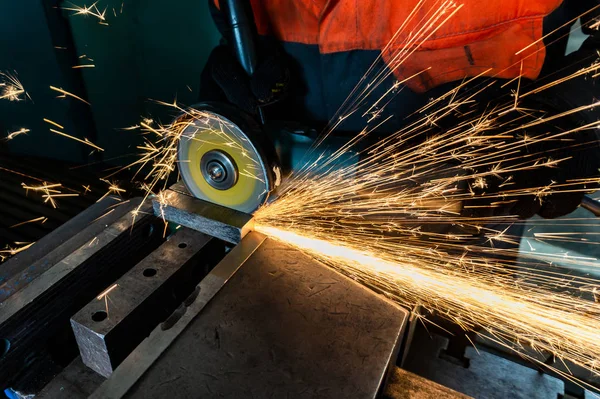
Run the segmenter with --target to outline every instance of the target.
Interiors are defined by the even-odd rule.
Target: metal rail
[[[600,217],[600,201],[594,199],[586,195],[587,196],[584,196],[581,203],[581,207],[593,213],[595,216]]]
[[[89,398],[122,398],[138,380],[154,363],[188,325],[237,271],[244,261],[250,257],[263,242],[267,238],[259,233],[251,232],[208,274],[199,284],[200,289],[198,295],[187,308],[185,313],[168,330],[163,330],[161,326],[156,327],[152,333],[115,369],[110,378],[103,383]]]

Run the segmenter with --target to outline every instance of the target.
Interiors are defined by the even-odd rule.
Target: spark
[[[62,130],[65,128],[61,125],[53,121],[46,118],[43,118],[43,121],[52,125]]]
[[[38,222],[41,222],[41,224],[45,223],[48,219],[47,217],[42,216],[37,218],[32,219],[12,225],[10,228],[15,228],[26,224]]]
[[[484,189],[488,187],[486,180],[482,177],[478,177],[475,179],[475,183],[474,181],[473,186],[477,188]]]
[[[97,298],[99,300],[103,299],[103,298],[116,288],[118,287],[118,284],[116,283],[111,286],[98,295]]]
[[[23,177],[40,182],[43,182],[43,179],[40,179],[31,175],[28,175],[24,173],[10,169],[0,166],[0,170]]]
[[[58,198],[71,197],[75,197],[79,195],[79,193],[62,193],[63,188],[61,183],[49,183],[43,182],[43,185],[34,186],[21,183],[21,186],[28,192],[30,191],[41,192],[44,199],[44,203],[49,203],[55,210],[58,206],[56,200]]]
[[[62,7],[62,10],[73,11],[73,16],[82,15],[87,16],[91,16],[97,18],[101,22],[105,21],[106,8],[102,12],[97,8],[98,0],[89,6],[85,5],[82,6],[78,6],[72,3],[70,7]]]
[[[77,65],[72,67],[72,69],[90,68],[95,68],[95,65],[93,64],[85,64],[81,65]]]
[[[93,222],[97,221],[109,215],[115,211],[115,209],[113,208],[103,214],[92,221]],[[96,201],[98,202],[101,200]]]
[[[582,17],[597,10],[600,6],[599,4],[574,18],[566,22],[558,28],[534,41],[517,52],[516,51],[515,55],[519,55],[519,54],[543,41],[560,29],[566,26],[569,26]]]
[[[65,90],[61,88],[58,88],[54,86],[50,86],[50,89],[58,92],[65,96],[68,96],[76,99],[85,103],[89,105],[91,105],[90,103],[82,98]]]
[[[297,247],[335,268],[340,269],[362,283],[383,289],[386,296],[406,306],[423,305],[430,311],[438,311],[466,329],[475,330],[481,325],[484,330],[480,335],[489,334],[504,343],[518,336],[521,345],[528,344],[539,350],[545,350],[590,369],[595,369],[597,359],[600,354],[598,323],[594,317],[589,317],[588,312],[598,315],[600,306],[595,303],[551,292],[546,293],[520,289],[516,283],[511,284],[499,278],[497,282],[444,268],[427,268],[409,259],[403,261],[397,256],[391,259],[383,258],[361,247],[338,243],[333,240],[323,240],[296,232],[258,225],[257,230]]]
[[[101,300],[104,299],[105,305],[105,310],[107,314],[107,319],[109,314],[108,301],[109,299],[108,294],[119,286],[115,283],[100,294],[97,296],[97,300]]]
[[[24,251],[29,248],[36,243],[34,242],[30,243],[14,243],[19,246],[16,247],[6,246],[5,249],[0,250],[0,262],[2,262],[11,257],[19,253]]]
[[[140,186],[145,193],[145,198],[158,192],[156,199],[161,202],[160,192],[166,188],[170,177],[177,169],[177,164],[186,163],[185,159],[179,160],[178,146],[182,138],[196,142],[202,145],[223,145],[238,151],[247,163],[239,164],[240,176],[265,182],[263,178],[254,171],[258,161],[247,152],[243,144],[247,139],[238,135],[235,125],[214,113],[181,107],[174,101],[170,103],[156,101],[160,104],[174,109],[180,114],[173,122],[164,125],[150,118],[142,118],[139,124],[125,129],[126,130],[140,130],[145,136],[145,143],[137,147],[141,152],[137,160],[107,177],[110,177],[126,169],[135,168],[137,171],[134,177],[141,176],[144,183]],[[195,134],[202,131],[201,135]]]
[[[0,100],[17,101],[23,101],[26,97],[31,99],[27,92],[25,90],[23,85],[17,77],[16,74],[12,74],[8,72],[0,72]]]
[[[99,202],[108,196],[112,194],[119,196],[123,193],[128,191],[120,187],[114,182],[104,179],[99,179],[109,185],[107,192],[95,202]]]
[[[81,139],[63,132],[51,128],[50,131],[57,134],[62,136],[89,146],[99,151],[104,151],[104,149],[96,145],[88,140],[87,138]]]
[[[552,193],[585,191],[581,182],[554,182],[538,187],[531,181],[524,188],[515,183],[515,174],[523,171],[561,167],[565,159],[554,158],[551,150],[544,153],[521,152],[537,143],[557,141],[565,142],[578,132],[596,127],[597,122],[534,137],[526,134],[528,130],[595,107],[595,103],[548,115],[539,111],[520,108],[518,100],[531,94],[522,81],[522,61],[513,98],[507,102],[481,108],[482,112],[473,111],[475,93],[466,89],[468,80],[415,113],[415,121],[376,143],[367,143],[365,139],[375,128],[372,110],[381,111],[394,93],[388,90],[382,98],[374,99],[362,114],[367,126],[362,133],[332,154],[319,156],[288,177],[276,194],[277,199],[259,209],[254,216],[255,230],[296,247],[346,275],[406,307],[422,306],[431,313],[440,314],[462,327],[522,353],[526,346],[599,373],[597,361],[600,356],[600,305],[581,297],[581,285],[600,286],[600,280],[585,276],[566,275],[555,269],[546,270],[539,265],[553,265],[556,260],[572,265],[598,267],[597,258],[568,254],[547,254],[538,251],[527,241],[532,252],[518,252],[520,238],[510,235],[510,226],[522,223],[514,216],[461,216],[461,208],[488,212],[525,196],[533,196],[542,203]],[[373,66],[333,118],[323,136],[336,129],[342,121],[365,105],[365,100],[386,74]],[[391,70],[401,65],[408,51],[404,42],[390,47]],[[535,90],[541,91],[597,70],[598,64]],[[457,118],[456,125],[434,135],[430,129],[447,116]],[[353,166],[345,165],[342,158],[350,152],[361,153],[361,159]],[[566,234],[537,235],[536,239],[570,239]],[[439,233],[430,227],[439,225],[454,226],[453,231]],[[410,44],[417,46],[433,32],[422,30],[420,39]],[[419,144],[406,146],[410,138],[420,138]],[[600,183],[600,176],[595,176],[586,183]],[[312,151],[318,151],[323,137]],[[492,223],[504,227],[491,229]],[[514,142],[513,135],[524,138]],[[434,13],[431,19],[440,22]]]
[[[46,184],[44,181],[44,184],[40,186],[31,186],[27,185],[24,183],[22,183],[22,187],[26,189],[26,190],[41,191],[47,191],[51,190],[54,192],[58,192],[58,191],[54,189],[61,187],[62,185],[58,183],[54,184]]]
[[[521,60],[520,66],[520,70],[519,75],[514,79],[518,79],[517,89],[513,93],[514,98],[514,102],[513,107],[507,110],[500,113],[499,112],[499,116],[501,116],[509,112],[519,110],[518,105],[519,96],[521,85],[521,79],[523,75],[523,60]]]
[[[7,135],[6,140],[11,140],[20,135],[29,133],[30,131],[31,130],[26,128],[22,128],[18,130],[10,133]]]

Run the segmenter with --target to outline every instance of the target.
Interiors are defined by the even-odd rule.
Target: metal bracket
[[[165,320],[170,314],[194,289],[193,270],[203,256],[202,250],[213,240],[210,236],[188,229],[182,228],[166,242],[144,259],[71,318],[71,324],[84,364],[105,377],[109,376],[118,365],[160,322]]]

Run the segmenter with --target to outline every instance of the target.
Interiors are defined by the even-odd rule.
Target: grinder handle
[[[242,67],[249,76],[253,75],[256,69],[258,61],[257,51],[255,39],[256,32],[256,28],[253,17],[251,6],[249,1],[241,0],[226,0],[221,2],[223,11],[227,18],[231,31],[231,42],[235,56]],[[261,123],[264,124],[264,116],[261,108],[259,106],[258,111]]]
[[[250,15],[251,11],[249,2],[242,0],[226,0],[221,2],[223,11],[227,18],[231,31],[231,44],[233,48],[235,56],[242,67],[250,77],[254,72],[257,65],[257,55],[256,46],[254,38],[255,32],[255,27],[253,19]]]

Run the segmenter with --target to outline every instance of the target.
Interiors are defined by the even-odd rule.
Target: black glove
[[[270,46],[269,52],[259,64],[254,74],[250,78],[236,60],[229,47],[221,44],[213,50],[203,74],[202,85],[200,93],[201,100],[222,100],[223,96],[227,101],[252,115],[256,115],[259,107],[265,106],[276,102],[284,98],[287,92],[290,76],[285,54],[274,46]]]
[[[518,173],[515,177],[518,184],[522,187],[547,187],[552,193],[548,195],[543,195],[532,203],[531,196],[519,199],[516,204],[516,213],[522,217],[528,217],[535,213],[545,218],[554,218],[571,213],[579,206],[586,191],[596,190],[599,185],[589,179],[600,177],[600,148],[598,140],[597,129],[588,129],[564,135],[564,141],[542,141],[527,147],[527,151],[533,154],[542,154],[546,157],[556,160],[564,160],[553,167],[545,167]],[[596,119],[593,111],[582,111],[577,114],[562,118],[548,124],[538,126],[528,133],[529,137],[535,137],[541,135],[551,135],[574,129],[594,122]],[[573,82],[572,86],[567,90],[544,93],[537,98],[539,106],[550,111],[550,115],[565,111],[581,105],[576,101],[569,101],[569,91],[576,88],[582,82]],[[595,100],[585,91],[583,87],[579,87],[580,99],[589,98],[589,105]]]
[[[544,152],[554,159],[562,159],[569,158],[553,168],[542,168],[539,175],[548,184],[558,186],[566,184],[570,185],[556,188],[557,193],[541,197],[542,202],[538,201],[540,208],[535,212],[545,218],[553,218],[569,214],[579,206],[585,192],[598,189],[598,183],[589,180],[600,177],[600,131],[596,128],[586,128],[588,129],[572,133],[564,137],[565,142],[555,141],[536,143],[528,150],[532,152]],[[534,96],[531,102],[532,107],[545,110],[550,115],[556,114],[592,104],[600,99],[600,82],[591,76],[598,72],[592,72],[587,75],[578,77],[547,89]],[[567,67],[548,77],[541,84],[572,74],[591,65],[598,60],[597,48],[599,48],[597,39],[590,37],[579,50],[565,57],[563,65]],[[533,135],[557,133],[592,124],[600,120],[600,109],[588,109],[537,127],[529,134]],[[522,180],[521,184],[526,184],[525,180],[534,178],[535,170],[517,177]],[[521,212],[527,214],[527,206]],[[529,214],[534,210],[530,206]],[[588,178],[588,182],[581,181]]]
[[[569,133],[559,139],[535,142],[536,140],[576,129],[582,126],[593,124],[600,119],[600,110],[589,109],[528,128],[517,130],[514,134],[515,145],[523,143],[524,137],[528,137],[532,144],[519,147],[520,155],[511,154],[513,161],[503,161],[503,167],[509,167],[528,160],[539,159],[541,164],[548,160],[564,160],[553,166],[542,166],[527,170],[516,171],[509,176],[487,176],[483,187],[474,181],[469,182],[469,188],[475,195],[472,200],[467,200],[463,215],[474,217],[482,217],[515,215],[525,219],[537,214],[545,218],[554,218],[571,213],[579,206],[585,192],[597,190],[598,185],[594,178],[600,178],[600,150],[598,129],[593,128]],[[491,136],[534,121],[538,117],[548,118],[570,110],[597,102],[600,97],[600,88],[591,77],[592,73],[588,76],[581,76],[549,88],[525,98],[518,105],[523,108],[534,110],[528,120],[522,114],[517,123],[499,121],[503,127],[499,131],[491,132]],[[535,84],[539,86],[572,74],[582,68],[590,66],[597,57],[594,47],[592,52],[587,44],[580,50],[564,58],[568,67]],[[524,193],[515,197],[514,192]],[[510,118],[516,117],[514,111]],[[509,192],[514,194],[502,195]]]

